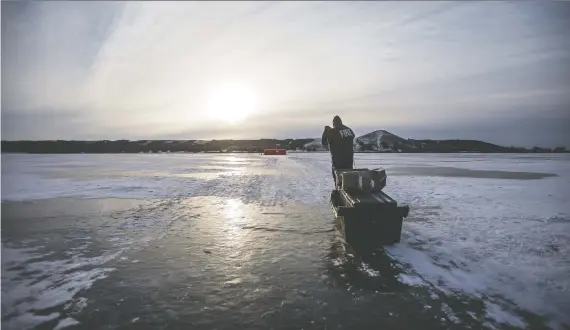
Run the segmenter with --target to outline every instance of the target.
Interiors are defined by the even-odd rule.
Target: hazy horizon
[[[320,136],[324,125],[330,125],[333,116],[339,114],[358,136],[381,128],[407,139],[475,139],[502,145],[554,147],[570,145],[570,43],[569,32],[570,3],[558,2],[113,2],[53,2],[2,2],[2,140],[98,140],[311,138]]]

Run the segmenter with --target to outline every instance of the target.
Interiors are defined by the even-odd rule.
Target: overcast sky
[[[318,137],[336,113],[359,135],[378,129],[385,129],[405,138],[472,138],[506,145],[539,146],[570,145],[570,2],[434,2],[185,2],[6,2],[2,1],[2,139],[187,139],[289,137]],[[246,87],[251,113],[242,121],[230,122],[211,116],[209,105],[216,96],[230,111],[242,111],[244,99],[234,95],[241,89],[232,86]]]

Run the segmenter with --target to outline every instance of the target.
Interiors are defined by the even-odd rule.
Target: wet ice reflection
[[[238,199],[230,199],[224,202],[222,213],[221,211],[222,218],[220,223],[223,234],[224,233],[228,243],[230,245],[235,249],[240,249],[243,247],[244,241],[243,243],[245,233],[242,227],[246,218],[246,211],[243,203]]]

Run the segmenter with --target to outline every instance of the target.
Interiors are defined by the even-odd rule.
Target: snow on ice
[[[488,318],[525,328],[524,322],[511,312],[515,308],[523,308],[570,325],[567,311],[560,306],[570,306],[570,246],[570,208],[565,191],[570,184],[570,163],[567,155],[393,154],[356,154],[356,167],[386,167],[388,176],[387,192],[399,202],[411,205],[411,214],[405,221],[401,244],[387,248],[387,253],[407,268],[400,280],[406,285],[431,287],[434,296],[459,292],[481,298],[499,295],[514,302],[514,306],[486,298]],[[26,155],[12,154],[2,156],[2,202],[12,202],[63,197],[86,198],[125,198],[145,200],[210,196],[239,199],[243,202],[264,205],[275,205],[280,203],[327,204],[332,185],[329,154],[324,153],[291,153],[287,156],[271,157],[247,154]],[[66,261],[34,263],[35,253],[2,245],[3,281],[11,281],[11,288],[3,292],[3,300],[11,302],[8,312],[21,315],[12,320],[21,330],[60,316],[57,315],[37,316],[29,315],[31,310],[57,302],[71,301],[74,293],[105,277],[112,269],[105,266],[105,261],[119,255],[103,255],[89,261],[77,255]],[[533,180],[431,175],[401,169],[427,166],[445,168],[549,173],[557,175]],[[16,279],[19,272],[10,270],[11,262],[46,273],[46,278],[37,284]],[[100,261],[101,267],[79,272],[67,272],[78,265]],[[75,319],[62,319],[59,327],[75,324]],[[25,300],[31,291],[40,292],[33,301]]]

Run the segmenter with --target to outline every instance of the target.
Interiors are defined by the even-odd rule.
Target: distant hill
[[[120,140],[112,141],[108,140],[92,141],[47,140],[41,141],[2,141],[2,152],[35,153],[125,153],[147,153],[170,152],[242,152],[261,153],[265,149],[279,147],[291,150],[302,149],[303,145],[314,139],[306,138],[308,139],[287,139],[283,140],[273,139],[247,140],[213,140],[209,141],[199,140],[138,140],[134,141],[126,140]]]
[[[322,151],[326,150],[322,143],[322,142],[321,138],[317,138],[303,145],[302,149],[308,151]]]
[[[384,130],[378,130],[358,137],[355,141],[357,145],[357,151],[368,151],[391,152],[400,152],[405,149],[413,149],[414,147],[413,143],[396,135]]]
[[[385,130],[378,130],[370,133],[365,134],[357,138],[359,140],[365,143],[377,144],[381,141],[384,141],[392,143],[406,143],[407,140],[400,137]]]
[[[385,152],[398,151],[394,149],[390,147],[401,144],[404,145],[406,144],[411,146],[408,141],[385,130],[379,130],[357,137],[354,141],[354,151],[368,151]],[[323,146],[321,139],[319,138],[313,140],[303,146],[307,150],[326,150],[326,146]]]
[[[561,147],[551,149],[547,148],[537,148],[529,149],[514,147],[505,147],[481,141],[473,140],[423,140],[405,139],[385,130],[377,130],[357,137],[354,141],[354,152],[391,152],[420,153],[425,152],[434,153],[457,152],[507,153],[540,152],[566,152],[565,148]],[[310,151],[327,150],[327,146],[323,146],[320,137],[309,142],[304,145],[304,149]]]
[[[55,140],[33,141],[1,141],[2,152],[54,154],[81,153],[147,153],[170,152],[240,152],[261,153],[264,149],[278,147],[290,150],[315,151],[324,151],[328,148],[323,146],[321,139],[305,138],[307,139],[290,139],[228,140],[139,140],[135,141],[125,140],[77,141]],[[552,149],[544,148],[536,148],[530,149],[511,147],[505,147],[485,142],[474,140],[421,140],[405,139],[384,130],[379,130],[357,137],[354,142],[354,152],[391,152],[414,153],[478,152],[487,153],[524,153],[533,152],[544,153],[556,152],[568,152],[562,147]]]
[[[413,142],[414,141],[404,139],[396,135],[384,130],[377,130],[358,137],[354,140],[354,150],[357,152],[396,152],[413,151],[418,149]],[[321,139],[316,139],[304,145],[306,150],[326,150],[326,146],[323,146]]]

